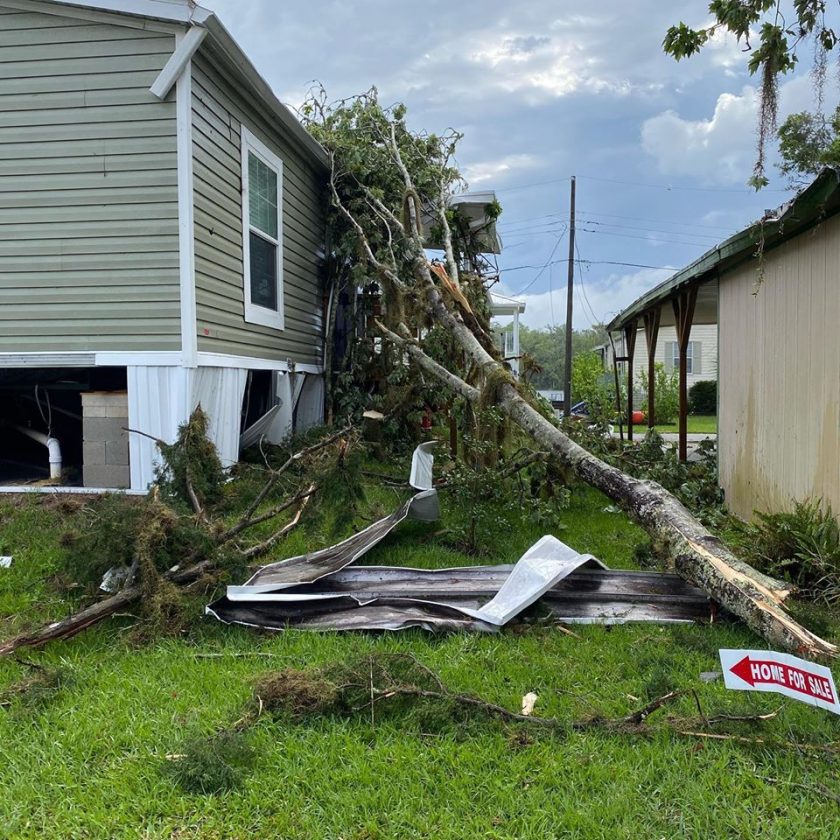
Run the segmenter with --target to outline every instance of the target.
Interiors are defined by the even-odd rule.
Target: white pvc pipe
[[[43,433],[21,426],[15,426],[21,433],[40,443],[48,448],[50,471],[50,479],[60,479],[62,470],[62,457],[60,445],[58,440]]]

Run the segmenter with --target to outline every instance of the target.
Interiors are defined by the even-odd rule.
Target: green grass
[[[717,415],[689,415],[687,419],[687,430],[689,434],[717,434]],[[672,433],[676,434],[679,430],[677,421],[671,424],[656,424],[655,429],[661,433]],[[641,425],[634,425],[634,434],[639,434],[644,435],[648,429],[647,424]]]
[[[840,834],[837,803],[809,788],[821,784],[838,793],[836,754],[800,752],[776,742],[791,739],[823,744],[840,740],[840,718],[775,696],[727,692],[720,682],[703,684],[698,674],[718,668],[717,648],[765,646],[741,625],[576,627],[577,638],[541,626],[492,635],[354,634],[260,633],[203,619],[185,637],[136,648],[128,638],[133,619],[125,615],[25,658],[62,669],[70,678],[63,689],[34,706],[16,702],[0,711],[0,835],[4,838],[379,838],[836,837]],[[778,718],[760,726],[733,725],[732,732],[769,739],[766,745],[705,741],[679,735],[664,724],[666,716],[685,718],[702,728],[690,697],[658,713],[659,721],[650,737],[602,733],[534,734],[529,744],[512,738],[504,726],[491,721],[429,732],[393,713],[370,719],[316,719],[295,725],[261,717],[248,738],[257,762],[239,788],[210,796],[185,793],[162,768],[187,740],[225,728],[242,716],[254,680],[269,669],[311,666],[380,651],[409,651],[441,674],[449,685],[515,709],[526,691],[539,693],[537,712],[566,719],[623,715],[670,689],[695,689],[705,713],[748,714],[782,708]],[[54,501],[31,498],[19,503],[0,500],[0,552],[16,556],[12,568],[0,571],[0,622],[3,636],[69,610],[47,581],[58,567],[60,534],[71,514]],[[467,557],[448,546],[440,525],[406,524],[372,553],[367,562],[427,566],[512,561],[545,530],[534,525],[499,526],[485,556]],[[579,487],[553,531],[573,547],[594,553],[612,567],[632,567],[634,549],[645,536],[597,492]],[[293,533],[278,556],[290,555],[330,540],[317,523]],[[370,492],[369,516],[391,510],[404,494],[378,488]],[[28,674],[25,665],[0,660],[0,691]],[[454,515],[443,496],[444,527]]]

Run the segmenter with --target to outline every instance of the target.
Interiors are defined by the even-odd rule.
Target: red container
[[[632,413],[632,420],[634,425],[638,425],[644,423],[646,419],[645,412],[638,410],[634,410]]]

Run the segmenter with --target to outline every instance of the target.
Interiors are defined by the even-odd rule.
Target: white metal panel
[[[129,427],[136,432],[129,435],[129,457],[132,490],[146,490],[154,479],[154,469],[159,460],[159,451],[155,442],[147,434],[171,444],[176,438],[179,425],[188,420],[190,405],[190,371],[177,367],[149,366],[127,366]]]
[[[230,467],[238,461],[239,451],[241,416],[244,392],[247,378],[247,371],[243,369],[203,367],[192,371],[191,410],[200,404],[209,417],[208,437],[215,445],[223,467]]]
[[[324,422],[324,381],[322,376],[307,374],[301,395],[297,405],[295,417],[295,431],[303,431]]]

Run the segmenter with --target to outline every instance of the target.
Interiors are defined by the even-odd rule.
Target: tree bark
[[[770,644],[811,658],[837,655],[837,647],[798,624],[781,605],[791,590],[788,585],[760,573],[731,553],[718,538],[708,532],[676,498],[655,482],[639,480],[604,462],[573,441],[535,409],[512,384],[504,383],[499,390],[498,407],[538,443],[588,484],[598,489],[629,512],[653,538],[659,550],[682,577],[701,588],[713,599],[742,620]],[[501,366],[488,354],[468,327],[448,309],[434,286],[428,286],[428,308],[437,321],[448,328],[470,357],[487,374],[498,371]],[[435,363],[411,342],[386,330],[386,337],[402,346],[419,365],[471,402],[478,400],[479,391]]]

